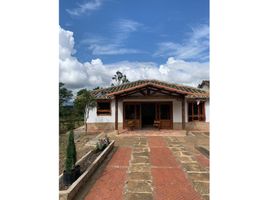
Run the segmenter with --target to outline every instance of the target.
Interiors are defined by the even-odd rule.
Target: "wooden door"
[[[157,115],[159,116],[156,116],[157,118],[160,122],[160,128],[163,129],[172,129],[173,127],[173,115],[172,102],[166,102],[162,103],[158,103],[157,107]]]
[[[141,127],[141,107],[139,103],[125,102],[123,106],[123,128],[129,128],[128,125],[129,124],[134,124],[134,128],[136,129],[140,129]]]

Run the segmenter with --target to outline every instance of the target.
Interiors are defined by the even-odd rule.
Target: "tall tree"
[[[74,101],[74,107],[76,111],[79,116],[83,116],[84,118],[85,130],[87,133],[87,124],[86,122],[89,114],[89,110],[95,107],[96,106],[96,102],[95,98],[91,95],[91,92],[86,90],[87,89],[83,89],[79,91],[78,90],[77,95]]]
[[[67,88],[64,87],[64,83],[60,82],[59,85],[59,113],[60,111],[59,115],[62,116],[64,116],[65,111],[64,108],[64,103],[67,103],[73,96],[72,91],[67,89]]]
[[[94,90],[102,89],[102,87],[98,86],[93,89]]]
[[[118,71],[116,73],[112,78],[112,80],[115,82],[110,85],[113,86],[121,85],[121,84],[129,82],[129,81],[126,76],[126,74],[125,76],[122,72]]]

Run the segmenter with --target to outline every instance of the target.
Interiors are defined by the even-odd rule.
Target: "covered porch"
[[[188,93],[184,91],[179,91],[172,88],[156,85],[151,84],[147,84],[138,87],[128,88],[127,90],[123,90],[109,94],[114,96],[115,104],[115,130],[119,131],[118,130],[118,102],[121,101],[123,102],[123,130],[145,130],[147,129],[152,130],[156,129],[154,127],[155,123],[158,123],[159,129],[163,129],[172,130],[174,127],[174,123],[173,117],[174,115],[178,116],[179,115],[181,127],[180,129],[185,130],[185,120],[186,116],[185,111],[185,97]],[[180,102],[180,110],[173,107],[174,101]]]

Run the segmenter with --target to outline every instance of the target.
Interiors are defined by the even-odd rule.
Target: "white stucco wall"
[[[182,108],[181,102],[175,99],[126,99],[118,102],[118,122],[121,123],[123,122],[123,102],[134,102],[138,101],[142,102],[165,101],[172,101],[173,103],[173,122],[182,122],[181,110]],[[108,116],[104,115],[97,115],[96,108],[93,108],[93,109],[89,111],[89,116],[87,120],[87,123],[100,123],[109,122],[114,123],[115,121],[115,100],[112,100],[111,105],[111,115]],[[205,104],[206,120],[206,122],[209,122],[210,118],[209,111],[209,102],[208,100]],[[187,102],[185,102],[185,121],[188,122],[188,113]]]
[[[181,115],[182,111],[182,102],[181,102],[177,100],[173,100],[173,122],[182,122],[182,113]]]
[[[123,102],[134,102],[136,101],[145,102],[162,101],[172,101],[173,103],[173,122],[180,122],[182,121],[181,110],[181,102],[175,99],[145,99],[134,99],[136,100],[130,99],[126,99],[123,101],[119,101],[118,104],[118,123],[123,122]],[[115,122],[115,100],[112,100],[111,105],[111,115],[108,116],[104,115],[97,115],[96,108],[93,108],[93,109],[89,111],[89,116],[87,120],[87,123],[92,123]]]
[[[113,122],[114,124],[115,120],[115,100],[112,100],[111,105],[111,115],[97,115],[97,109],[96,107],[89,111],[89,116],[87,120],[87,123],[96,123]],[[118,123],[123,122],[123,105],[122,101],[119,101],[118,104]]]

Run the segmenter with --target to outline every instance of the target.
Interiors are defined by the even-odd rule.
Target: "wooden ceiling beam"
[[[162,94],[174,96],[178,96],[178,94],[166,91],[165,91],[158,89],[156,90],[151,90],[154,91],[156,94],[157,92]]]
[[[183,95],[176,93],[172,91],[169,91],[158,88],[150,87],[152,86],[148,86],[143,88],[138,88],[134,90],[130,91],[127,91],[120,95],[118,96],[121,98],[137,93],[141,93],[144,97],[147,96],[151,96],[157,93],[160,93],[165,95],[169,95],[173,97],[179,97],[179,98],[183,96]]]
[[[143,90],[138,91],[144,96],[146,96],[146,95]]]
[[[147,88],[147,95],[150,95],[150,90],[151,89]]]

